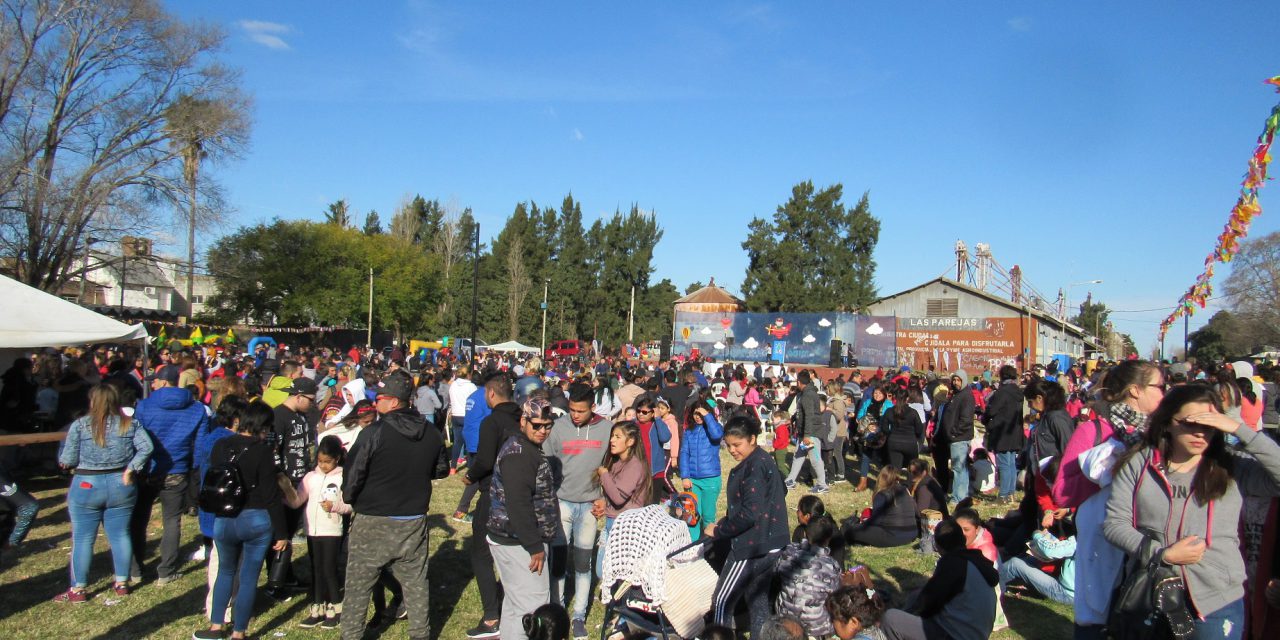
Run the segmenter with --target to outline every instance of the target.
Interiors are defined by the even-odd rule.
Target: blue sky
[[[895,293],[951,269],[954,241],[987,242],[1003,267],[1021,266],[1029,282],[1050,296],[1069,283],[1100,279],[1105,283],[1071,288],[1073,305],[1089,291],[1117,311],[1169,308],[1193,281],[1235,201],[1248,155],[1277,94],[1261,80],[1280,73],[1280,2],[695,3],[436,3],[413,0],[370,3],[270,2],[167,2],[177,15],[221,23],[228,33],[225,61],[240,68],[255,102],[252,146],[243,159],[215,168],[243,225],[278,218],[319,218],[327,203],[346,197],[358,216],[376,208],[386,221],[400,202],[416,193],[474,209],[486,237],[495,233],[518,201],[557,205],[571,191],[589,220],[635,204],[655,212],[665,234],[656,254],[657,278],[670,277],[679,287],[711,277],[738,290],[747,261],[740,245],[752,216],[769,216],[800,180],[843,184],[850,205],[866,190],[882,228],[876,255],[879,292]],[[1115,314],[1116,326],[1147,352],[1164,311]],[[1253,236],[1280,229],[1280,198],[1265,188]],[[1207,320],[1212,308],[1191,319],[1192,330]]]

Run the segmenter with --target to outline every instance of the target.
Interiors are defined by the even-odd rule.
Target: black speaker
[[[671,355],[671,338],[668,336],[664,336],[661,341],[660,346],[660,360],[664,361],[670,359]]]
[[[838,339],[833,339],[831,342],[829,361],[829,367],[834,368],[840,368],[843,364],[843,342]]]

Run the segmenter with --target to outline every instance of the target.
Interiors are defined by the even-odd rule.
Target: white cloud
[[[1007,20],[1007,24],[1010,29],[1020,32],[1026,32],[1031,30],[1033,24],[1031,18],[1025,17],[1015,17]]]
[[[293,29],[288,25],[266,21],[244,19],[239,21],[238,25],[242,28],[250,40],[274,50],[287,50],[291,49],[290,45],[283,39],[283,35],[291,33]]]
[[[575,141],[580,141],[584,140],[585,136],[578,128],[574,128],[571,132],[571,138]]]

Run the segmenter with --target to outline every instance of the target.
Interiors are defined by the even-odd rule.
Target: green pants
[[[788,449],[783,449],[781,450],[774,450],[773,455],[779,469],[785,478],[789,473],[790,469],[787,460]]]
[[[721,481],[720,477],[699,479],[690,479],[692,486],[691,492],[695,495],[698,504],[699,524],[695,527],[690,527],[691,540],[699,540],[703,528],[716,522],[717,503],[720,491]]]

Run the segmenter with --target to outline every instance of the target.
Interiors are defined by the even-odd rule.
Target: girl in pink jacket
[[[316,468],[306,474],[298,485],[296,498],[290,500],[290,507],[295,508],[305,504],[308,554],[311,559],[313,579],[311,612],[299,625],[304,628],[320,627],[338,629],[342,601],[338,576],[342,548],[346,541],[343,532],[344,516],[351,513],[351,507],[342,501],[341,490],[343,480],[342,465],[345,454],[340,438],[331,435],[323,438],[319,443]]]

